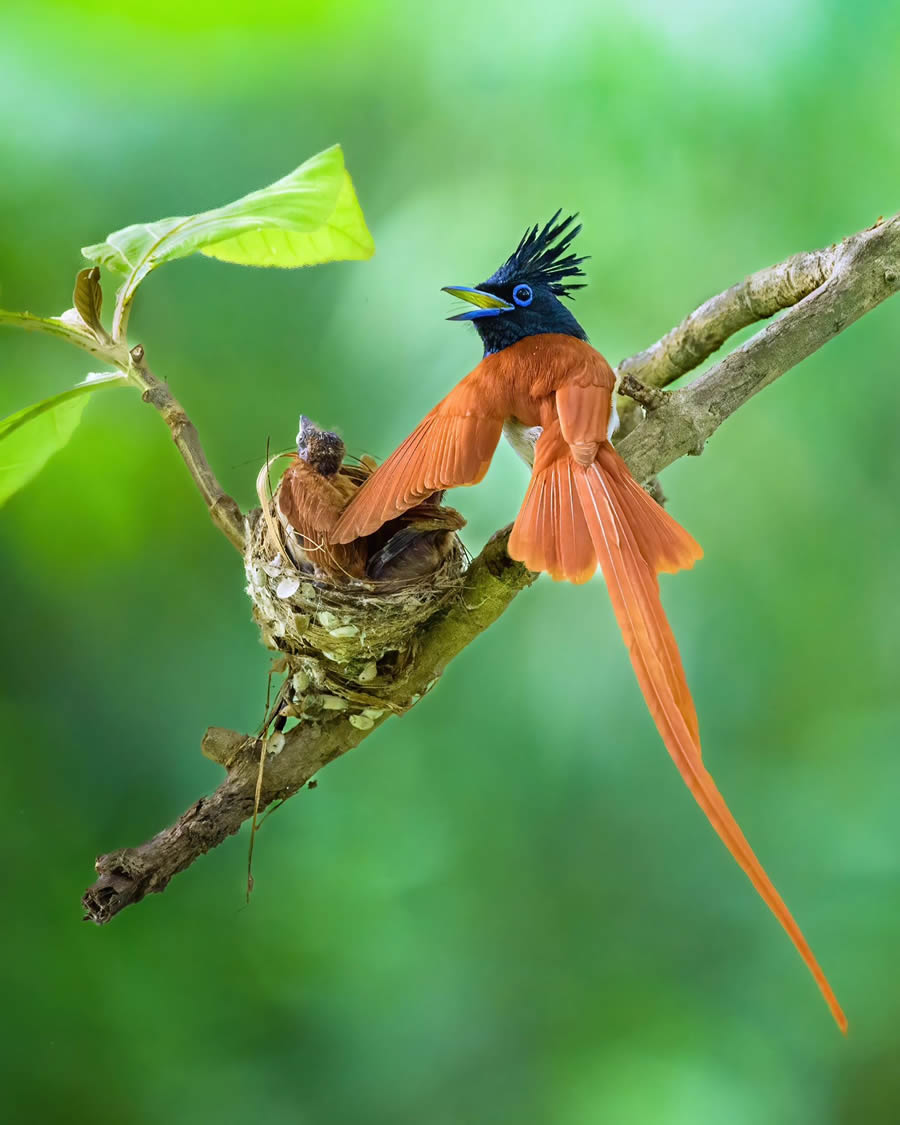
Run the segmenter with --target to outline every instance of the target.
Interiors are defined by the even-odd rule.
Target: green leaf
[[[46,463],[52,455],[67,443],[79,423],[88,395],[103,386],[124,385],[127,381],[125,376],[117,372],[90,374],[84,382],[71,389],[32,405],[0,421],[0,505],[32,479]]]
[[[73,304],[82,321],[87,325],[98,339],[103,340],[105,335],[100,318],[102,307],[102,291],[100,283],[100,270],[95,266],[88,269],[84,269],[78,272],[73,295]]]
[[[104,243],[82,248],[84,257],[128,276],[125,289],[129,295],[152,269],[163,263],[199,252],[235,264],[292,268],[336,260],[369,258],[375,249],[344,163],[342,149],[337,145],[318,154],[279,181],[223,207],[188,217],[178,217],[129,226],[110,235]]]
[[[213,243],[200,250],[203,254],[220,260],[243,265],[290,268],[319,264],[332,261],[367,259],[374,254],[374,243],[365,223],[349,174],[342,168],[337,192],[332,196],[330,181],[328,195],[316,202],[311,199],[303,200],[293,185],[288,188],[287,197],[279,202],[280,215],[272,209],[260,222],[260,216],[232,217],[228,220],[240,234]],[[278,184],[283,184],[297,176],[302,169]],[[258,195],[263,196],[280,185],[274,185]],[[320,221],[315,218],[327,210],[328,214]],[[306,217],[301,219],[301,202]]]

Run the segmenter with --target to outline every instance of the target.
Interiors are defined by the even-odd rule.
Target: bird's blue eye
[[[526,284],[519,284],[514,288],[512,296],[516,305],[524,307],[528,306],[532,302],[533,294],[531,287]]]

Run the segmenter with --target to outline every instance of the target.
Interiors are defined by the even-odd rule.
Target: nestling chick
[[[365,540],[357,539],[345,545],[328,545],[327,540],[346,504],[356,491],[357,484],[341,470],[346,446],[337,434],[320,429],[306,417],[301,415],[297,443],[297,457],[289,466],[281,478],[276,497],[278,513],[286,534],[288,550],[300,569],[332,582],[364,577],[367,555]]]
[[[284,472],[276,496],[278,514],[285,531],[288,551],[299,569],[325,581],[339,584],[351,579],[369,578],[378,582],[397,584],[424,578],[436,571],[454,548],[454,535],[466,522],[459,513],[440,504],[444,492],[437,492],[387,523],[375,533],[338,546],[327,542],[346,504],[375,469],[375,462],[366,457],[359,466],[344,466],[345,444],[337,434],[321,429],[302,415],[297,440],[297,457]]]
[[[442,505],[443,492],[437,492],[422,503],[402,514],[400,518],[387,524],[381,531],[391,533],[386,543],[371,554],[366,569],[367,576],[382,582],[404,582],[423,577],[436,571],[453,548],[454,534],[465,525],[465,520],[456,510]],[[369,538],[370,544],[376,544],[380,536],[374,535]]]

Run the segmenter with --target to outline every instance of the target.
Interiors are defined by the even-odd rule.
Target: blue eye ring
[[[533,292],[530,286],[520,282],[513,290],[512,297],[515,304],[521,307],[526,307],[531,304],[533,297]]]

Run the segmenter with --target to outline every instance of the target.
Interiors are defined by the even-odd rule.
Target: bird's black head
[[[525,337],[547,333],[560,333],[586,339],[586,334],[571,313],[558,298],[571,296],[572,290],[584,287],[566,279],[585,276],[580,264],[587,260],[567,251],[581,229],[580,224],[574,226],[576,214],[561,220],[559,210],[541,230],[537,225],[526,232],[515,251],[497,271],[477,288],[448,286],[443,290],[476,307],[448,319],[473,322],[482,340],[486,355],[499,351]]]
[[[337,473],[342,464],[345,452],[344,442],[337,434],[320,429],[306,416],[301,415],[299,421],[299,429],[296,440],[298,456],[323,476],[330,477]]]

